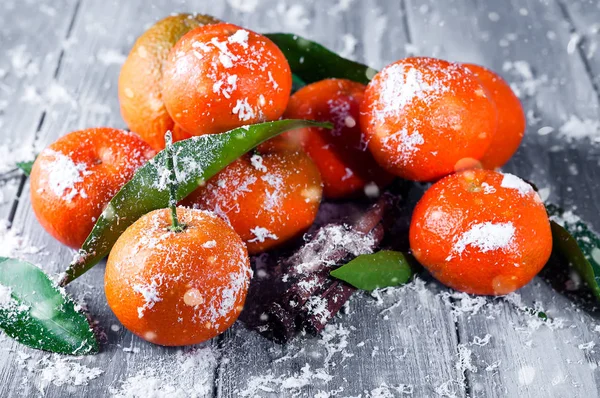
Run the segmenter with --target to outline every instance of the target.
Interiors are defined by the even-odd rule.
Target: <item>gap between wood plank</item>
[[[69,24],[67,30],[65,37],[65,40],[68,40],[71,36],[76,19],[79,13],[80,6],[81,4],[81,0],[78,0],[75,5],[73,13]],[[62,60],[65,52],[65,48],[62,48],[59,55],[57,65],[54,72],[53,77],[56,80],[62,65]]]
[[[14,219],[17,209],[24,187],[26,181],[28,177],[25,175],[23,175],[18,178],[20,179],[18,188],[9,213],[8,218],[9,226],[8,224],[8,229],[12,228],[12,223]],[[42,113],[36,129],[36,133],[35,133],[33,142],[35,143],[35,141],[43,125],[45,119],[46,113],[46,109]]]
[[[594,75],[590,63],[583,50],[580,44],[581,43],[577,43],[576,48],[579,56],[582,62],[587,75],[590,81],[592,87],[599,101],[600,101],[600,88],[594,78]],[[570,33],[574,33],[578,34],[582,37],[579,33],[571,15],[566,6],[561,0],[556,0],[557,6],[566,22],[569,24],[570,29]]]
[[[410,45],[414,45],[412,38],[412,35],[410,30],[410,26],[408,18],[408,13],[406,4],[406,0],[401,0],[400,3],[400,10],[402,15],[402,19],[403,29],[405,34],[406,40]]]

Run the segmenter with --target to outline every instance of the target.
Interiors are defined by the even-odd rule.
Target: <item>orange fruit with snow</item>
[[[121,112],[123,118],[131,130],[137,133],[155,149],[160,150],[164,148],[164,134],[169,130],[173,131],[173,140],[177,141],[192,136],[174,123],[165,107],[162,95],[162,84],[163,66],[171,49],[182,36],[194,28],[207,24],[220,22],[214,18],[199,14],[180,14],[169,16],[157,22],[142,34],[136,41],[120,71],[118,86],[118,93]]]
[[[317,214],[322,196],[322,184],[319,172],[315,164],[305,152],[277,141],[268,141],[252,154],[245,155],[232,163],[185,199],[182,204],[212,211],[228,221],[246,243],[250,254],[255,254],[272,248],[302,234],[312,225]]]
[[[42,151],[35,160],[30,177],[30,194],[32,207],[38,220],[45,230],[62,243],[73,248],[81,247],[105,207],[122,186],[132,178],[136,170],[155,154],[152,148],[136,134],[112,128],[90,128],[65,135]]]
[[[170,51],[163,69],[162,94],[167,111],[176,123],[192,135],[198,135],[224,132],[240,126],[279,119],[287,107],[292,81],[290,68],[285,57],[279,48],[265,36],[232,24],[220,23],[198,27],[185,34]]]
[[[370,149],[378,163],[391,173],[406,179],[420,181],[434,181],[455,171],[477,165],[489,148],[497,128],[497,114],[495,105],[487,91],[475,75],[462,65],[428,57],[413,57],[398,61],[387,66],[368,84],[361,107],[360,123]]]
[[[546,209],[538,195],[529,184],[514,175],[479,169],[463,171],[449,176],[435,183],[424,195],[418,203],[413,213],[409,233],[411,249],[416,259],[442,283],[457,290],[473,294],[492,295],[502,295],[512,292],[528,283],[545,265],[552,251],[552,237]]]
[[[507,163],[517,150],[524,136],[526,125],[526,118],[521,104],[518,98],[514,93],[508,83],[502,79],[499,75],[484,67],[472,64],[463,64],[477,76],[483,85],[488,91],[498,110],[498,127],[491,144],[481,160],[483,167],[490,169],[498,168]]]
[[[178,220],[186,226],[182,232],[171,232],[171,217],[169,209],[156,210],[141,217],[120,236],[109,255],[105,275],[105,291],[108,304],[121,323],[129,330],[140,337],[155,344],[170,346],[180,346],[200,343],[216,336],[231,326],[239,316],[244,304],[251,275],[251,270],[246,247],[235,231],[222,220],[213,214],[194,209],[177,208]]]
[[[352,196],[363,191],[369,183],[378,191],[391,183],[394,177],[379,166],[367,148],[358,122],[359,116],[359,109],[366,86],[359,83],[343,79],[326,79],[303,87],[291,96],[285,116],[289,118],[329,121],[334,124],[333,129],[326,129],[314,127],[299,129],[283,134],[284,138],[301,145],[317,165],[322,176],[324,188],[324,196],[328,198],[342,198]]]

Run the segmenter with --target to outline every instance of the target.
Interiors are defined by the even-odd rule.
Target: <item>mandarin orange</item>
[[[394,177],[379,166],[366,146],[358,122],[360,105],[362,101],[365,88],[362,84],[343,79],[326,79],[303,87],[291,96],[291,97],[284,117],[334,122],[333,130],[317,128],[304,128],[283,134],[286,139],[299,143],[315,162],[322,176],[324,196],[328,198],[341,198],[351,196],[364,190],[365,186],[372,183],[381,189],[390,183]]]
[[[193,135],[219,133],[244,125],[279,119],[287,106],[292,84],[291,73],[287,60],[278,47],[266,37],[232,24],[221,23],[195,28],[180,39],[170,52],[164,67],[162,90],[165,105],[173,120],[186,131]]]
[[[430,187],[415,207],[410,226],[410,247],[415,257],[434,277],[447,286],[467,293],[487,295],[503,295],[512,292],[528,283],[545,265],[552,251],[552,237],[546,209],[538,195],[530,185],[514,175],[481,169],[465,171],[451,175],[439,181]]]
[[[526,125],[526,118],[521,104],[518,98],[514,93],[508,83],[502,79],[499,75],[484,67],[472,64],[463,64],[476,75],[488,91],[498,110],[498,127],[491,144],[489,148],[481,160],[483,167],[490,169],[498,168],[504,165],[514,154],[517,150],[524,136]]]
[[[433,181],[451,173],[467,164],[474,164],[481,159],[489,148],[497,128],[497,112],[490,95],[474,74],[461,65],[437,59],[424,57],[414,57],[401,60],[387,66],[373,78],[367,87],[361,107],[360,123],[370,149],[378,163],[391,173],[406,179],[421,181]]]
[[[164,134],[169,130],[173,131],[173,140],[177,141],[191,136],[174,123],[165,108],[162,96],[162,85],[163,65],[170,50],[183,35],[194,28],[207,24],[220,22],[213,17],[197,14],[180,14],[167,17],[159,21],[147,30],[137,39],[122,68],[119,76],[118,91],[121,113],[123,118],[131,130],[137,133],[155,149],[160,150],[164,148]]]
[[[268,141],[253,154],[249,154],[235,161],[182,201],[185,205],[213,211],[228,221],[246,243],[250,254],[255,254],[274,247],[305,232],[312,224],[316,216],[322,196],[322,183],[318,169],[310,157],[300,149],[294,148],[277,141]]]
[[[169,209],[156,210],[141,217],[120,236],[110,253],[105,271],[105,291],[108,304],[117,317],[127,329],[142,338],[153,343],[168,346],[176,346],[196,344],[217,336],[233,324],[243,308],[251,275],[251,270],[246,247],[240,238],[230,226],[213,214],[194,209],[177,208],[177,215],[185,226],[182,232],[171,231],[171,218]]]
[[[91,128],[73,132],[62,137],[41,152],[34,163],[30,178],[30,193],[32,206],[37,219],[47,232],[64,244],[73,248],[79,248],[86,239],[104,208],[121,187],[132,178],[136,170],[155,154],[152,148],[136,134],[112,128]]]

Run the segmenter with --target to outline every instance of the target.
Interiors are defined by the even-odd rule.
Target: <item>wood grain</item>
[[[598,120],[597,76],[600,68],[600,53],[590,53],[598,39],[591,31],[600,14],[595,2],[559,2],[538,0],[497,2],[456,0],[446,2],[365,0],[351,2],[345,10],[341,1],[258,1],[254,12],[243,12],[224,1],[131,1],[60,0],[41,2],[10,2],[0,5],[0,49],[7,53],[22,47],[27,61],[19,68],[11,63],[11,57],[1,57],[0,99],[9,101],[0,111],[0,137],[40,149],[71,130],[102,125],[125,127],[119,115],[116,86],[120,65],[136,37],[153,22],[173,12],[190,11],[208,13],[258,31],[292,31],[377,68],[411,53],[479,63],[493,68],[522,88],[521,78],[512,70],[503,71],[506,62],[527,61],[539,82],[535,91],[522,99],[531,117],[524,145],[506,169],[549,189],[551,201],[573,209],[600,231],[599,183],[598,148],[586,141],[568,143],[556,134],[571,115]],[[210,345],[221,356],[210,377],[214,396],[236,397],[245,392],[249,396],[376,396],[386,391],[392,396],[445,396],[598,397],[598,350],[581,348],[581,344],[596,341],[596,315],[587,313],[540,279],[519,292],[525,306],[538,302],[553,320],[547,326],[506,299],[486,299],[478,313],[452,311],[471,300],[450,296],[451,292],[431,280],[382,294],[381,302],[363,293],[354,295],[347,313],[337,317],[323,337],[299,337],[286,346],[275,345],[238,324]],[[160,361],[169,365],[178,351],[148,344],[123,329],[111,330],[118,322],[105,303],[102,283],[104,267],[100,264],[68,288],[73,297],[84,300],[105,336],[101,354],[78,361],[90,367],[99,367],[105,372],[86,386],[50,385],[40,394],[39,369],[24,370],[18,352],[32,356],[25,363],[32,364],[49,354],[29,350],[0,335],[0,396],[108,396],[139,371]],[[28,256],[50,273],[61,272],[73,253],[52,240],[40,227],[30,209],[26,182],[19,202],[14,202],[20,183],[1,188],[6,199],[0,205],[0,217],[14,217],[14,223],[44,254]],[[581,51],[567,52],[574,31],[585,35]],[[43,101],[20,100],[34,88]],[[552,126],[556,133],[542,136],[536,132],[542,126]],[[38,65],[38,73],[25,72],[30,64]],[[298,387],[282,382],[293,375]]]

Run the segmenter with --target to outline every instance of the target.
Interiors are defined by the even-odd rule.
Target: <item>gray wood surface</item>
[[[599,6],[597,1],[518,1],[429,0],[279,1],[274,0],[182,1],[17,0],[0,2],[0,134],[2,144],[35,152],[71,130],[102,125],[125,127],[119,114],[116,87],[120,65],[136,37],[155,21],[173,12],[194,11],[211,14],[258,31],[293,31],[377,68],[412,53],[483,64],[501,73],[520,90],[528,115],[528,129],[523,146],[505,169],[535,182],[551,201],[572,209],[600,231],[600,187],[599,146],[584,138],[570,141],[558,133],[572,116],[597,123],[600,94]],[[59,362],[103,371],[83,385],[73,380],[45,381],[48,375],[57,375],[54,356],[25,348],[0,334],[0,396],[105,396],[134,391],[136,386],[147,385],[159,396],[221,396],[394,397],[398,396],[497,397],[598,397],[598,349],[591,344],[598,340],[598,319],[539,278],[512,297],[496,299],[467,297],[449,290],[428,279],[374,296],[356,293],[345,313],[338,316],[321,337],[301,337],[282,347],[238,325],[207,345],[179,350],[150,345],[122,329],[106,304],[102,284],[104,268],[101,264],[69,287],[70,294],[85,302],[106,335],[100,355]],[[8,220],[40,253],[23,255],[51,273],[61,272],[73,253],[50,238],[39,225],[30,209],[28,181],[19,179],[0,183],[0,218]],[[552,320],[545,323],[522,309],[528,307],[542,308]],[[190,369],[181,364],[182,355],[195,361]],[[541,127],[553,127],[553,133],[537,134]],[[529,66],[533,75],[524,77],[524,64]]]

